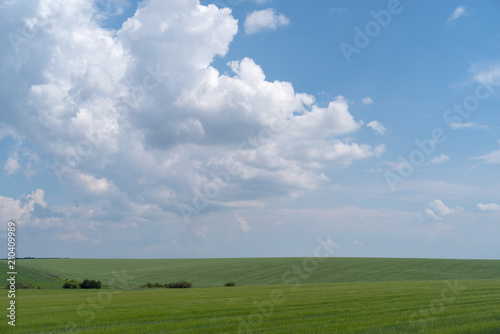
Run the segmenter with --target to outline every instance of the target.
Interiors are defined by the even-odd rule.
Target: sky
[[[131,258],[311,257],[319,240],[336,248],[333,256],[498,259],[500,252],[500,115],[500,3],[496,1],[433,1],[253,0],[47,1],[10,0],[0,3],[0,172],[0,247],[6,247],[7,221],[16,220],[18,257]]]

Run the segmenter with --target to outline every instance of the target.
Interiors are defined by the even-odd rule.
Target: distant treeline
[[[16,260],[23,259],[70,259],[66,257],[37,257],[39,258],[35,257],[16,257]],[[7,258],[3,258],[1,259],[0,260],[7,260]]]

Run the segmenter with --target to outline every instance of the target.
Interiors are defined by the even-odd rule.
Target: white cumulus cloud
[[[254,34],[261,31],[266,30],[275,30],[279,27],[285,26],[289,24],[290,20],[284,15],[271,8],[268,9],[255,11],[247,15],[244,24],[245,32],[248,34]]]
[[[38,31],[26,43],[12,44],[0,49],[0,91],[2,128],[12,129],[0,136],[22,136],[21,152],[27,152],[28,143],[36,143],[40,157],[48,157],[48,161],[29,157],[17,163],[27,167],[29,161],[32,172],[50,165],[55,179],[60,179],[82,203],[85,220],[119,219],[124,221],[142,219],[160,220],[180,214],[179,204],[192,205],[198,193],[214,193],[210,200],[218,205],[241,201],[263,201],[270,197],[287,198],[299,196],[330,181],[325,172],[334,168],[344,168],[356,161],[381,156],[386,146],[353,141],[344,137],[359,130],[363,123],[352,115],[346,98],[337,95],[326,107],[318,106],[313,95],[295,91],[292,83],[278,80],[269,81],[261,67],[248,57],[227,63],[229,72],[221,73],[210,65],[215,58],[226,54],[238,29],[237,21],[227,8],[220,9],[213,5],[204,6],[197,0],[147,1],[116,31],[101,27],[94,5],[88,1],[32,2],[28,0],[3,4],[2,10],[10,20],[0,22],[0,33],[5,36],[28,22]],[[4,167],[8,173],[19,169],[13,158]],[[273,11],[273,19],[281,16]]]
[[[35,223],[39,221],[32,216],[35,209],[35,205],[45,208],[47,204],[44,200],[45,191],[41,189],[37,189],[30,194],[19,197],[21,198],[16,199],[0,196],[0,218],[2,222],[6,222],[10,220],[14,220],[20,223],[26,224],[27,223]]]
[[[463,208],[459,207],[458,207],[454,209],[448,207],[440,200],[436,199],[436,200],[430,202],[426,204],[425,212],[431,217],[435,219],[440,220],[445,216],[446,216],[458,213],[463,212]]]

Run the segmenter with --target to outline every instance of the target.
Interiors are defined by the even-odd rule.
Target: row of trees
[[[101,289],[101,281],[98,281],[85,279],[83,282],[77,284],[77,282],[73,280],[64,283],[63,288],[68,289],[77,289],[78,287],[82,289]],[[154,283],[149,282],[141,286],[141,288],[192,288],[192,283],[182,280],[183,281],[174,282],[163,284],[158,282]],[[234,286],[237,285],[233,282],[227,282],[224,286]]]
[[[173,282],[164,284],[158,282],[154,283],[149,282],[141,286],[141,288],[190,288],[192,287],[192,283],[185,281],[181,281],[177,282]]]
[[[180,281],[178,282],[174,282],[163,284],[158,282],[154,283],[149,282],[141,286],[141,288],[190,288],[192,287],[192,283],[184,281]],[[228,282],[223,285],[227,286],[233,286],[237,285],[233,282]]]
[[[98,281],[85,279],[83,282],[77,284],[77,283],[66,282],[63,286],[63,288],[70,289],[75,289],[79,287],[82,289],[101,289],[102,286],[101,281]]]

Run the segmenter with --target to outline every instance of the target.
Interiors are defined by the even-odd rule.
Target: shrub
[[[226,285],[224,286],[233,286],[237,285],[233,282],[228,282],[224,284]]]
[[[81,283],[79,283],[80,288],[85,289],[101,289],[102,284],[101,283],[100,281],[90,280],[86,279]]]
[[[180,282],[175,282],[169,283],[168,287],[171,288],[190,288],[192,287],[192,283],[185,281],[178,281]]]
[[[66,282],[63,286],[63,288],[70,289],[76,289],[78,287],[77,284]]]

